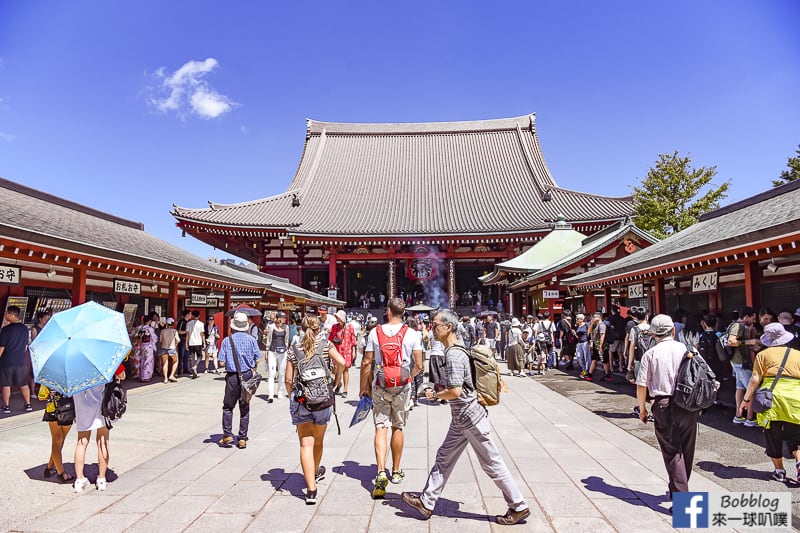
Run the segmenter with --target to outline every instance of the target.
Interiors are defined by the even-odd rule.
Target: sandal
[[[52,468],[48,466],[44,467],[43,475],[46,479],[47,478],[51,477],[57,473],[55,467]]]
[[[75,478],[69,472],[65,471],[60,474],[58,474],[58,478],[60,479],[61,483],[71,483]]]

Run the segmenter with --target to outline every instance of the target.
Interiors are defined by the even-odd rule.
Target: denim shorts
[[[752,375],[752,370],[747,370],[742,368],[743,364],[737,364],[731,363],[736,381],[736,390],[746,390],[748,386],[750,379]]]
[[[301,404],[295,400],[295,392],[293,392],[289,404],[289,408],[293,426],[294,425],[310,422],[316,425],[325,425],[329,422],[332,412],[332,406],[319,411],[311,411],[307,409],[305,405]]]

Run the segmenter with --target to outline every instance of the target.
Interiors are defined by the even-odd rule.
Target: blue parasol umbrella
[[[34,373],[34,380],[66,396],[72,396],[76,393],[111,381],[116,370],[131,348],[124,315],[93,302],[88,302],[53,315],[30,345],[30,349]]]

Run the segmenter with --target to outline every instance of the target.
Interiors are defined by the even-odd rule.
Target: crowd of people
[[[402,462],[405,424],[420,398],[451,405],[452,422],[421,493],[403,493],[403,500],[425,518],[429,518],[456,461],[468,444],[504,495],[508,513],[494,517],[499,524],[515,524],[529,515],[528,506],[492,440],[486,408],[478,404],[468,349],[483,344],[507,367],[510,377],[535,378],[558,368],[588,382],[597,379],[631,384],[636,392],[635,414],[645,423],[653,422],[669,478],[669,492],[687,491],[694,452],[698,412],[684,412],[672,403],[678,368],[687,350],[698,352],[720,381],[731,380],[735,383],[733,424],[764,428],[767,454],[774,463],[773,479],[784,482],[800,479],[800,340],[800,311],[743,308],[728,322],[708,312],[650,316],[647,309],[638,306],[587,315],[566,310],[553,317],[548,312],[520,317],[494,312],[460,317],[448,310],[409,314],[402,298],[388,298],[383,317],[318,308],[316,314],[268,312],[257,320],[240,310],[230,320],[231,334],[223,339],[212,315],[202,322],[198,311],[184,310],[178,323],[172,317],[162,320],[155,312],[143,317],[132,333],[135,349],[115,377],[150,381],[156,373],[168,384],[181,374],[196,380],[201,359],[203,371],[225,374],[220,445],[247,448],[250,413],[249,398],[242,394],[242,385],[253,377],[261,360],[266,361],[267,401],[288,400],[289,417],[297,428],[307,504],[316,504],[317,485],[327,474],[322,462],[325,430],[334,413],[327,395],[346,397],[355,388],[360,398],[371,398],[375,432],[373,441],[377,468],[371,496],[383,499],[389,483],[401,484],[405,477]],[[40,386],[37,396],[47,403],[43,419],[49,425],[52,445],[44,476],[55,476],[81,493],[89,484],[82,471],[91,432],[95,429],[100,473],[95,483],[98,490],[105,490],[109,429],[99,412],[99,388],[75,395],[73,419],[66,419],[57,407],[70,400]],[[11,387],[19,387],[28,412],[33,384],[25,348],[47,322],[49,314],[44,312],[30,330],[21,323],[19,308],[8,307],[5,318],[8,325],[0,331],[0,380],[4,413],[8,414]],[[71,425],[78,425],[78,441],[75,452],[75,477],[64,469],[61,450]],[[781,449],[785,441],[797,462],[797,477],[786,476]],[[768,409],[757,408],[757,390],[772,385],[774,400]],[[351,387],[349,368],[358,367],[359,383]],[[234,408],[239,407],[239,431],[233,431]],[[431,384],[423,391],[423,374]]]

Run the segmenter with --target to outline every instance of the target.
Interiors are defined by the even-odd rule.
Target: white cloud
[[[153,72],[153,77],[160,81],[160,85],[149,88],[149,103],[163,113],[173,111],[182,118],[192,113],[202,118],[209,119],[216,118],[230,111],[237,104],[228,97],[219,93],[203,79],[205,75],[213,71],[219,64],[215,58],[209,58],[204,61],[190,61],[184,64],[172,74],[168,74],[163,66]]]
[[[12,142],[16,139],[16,135],[9,133],[0,131],[0,140],[8,142]]]

